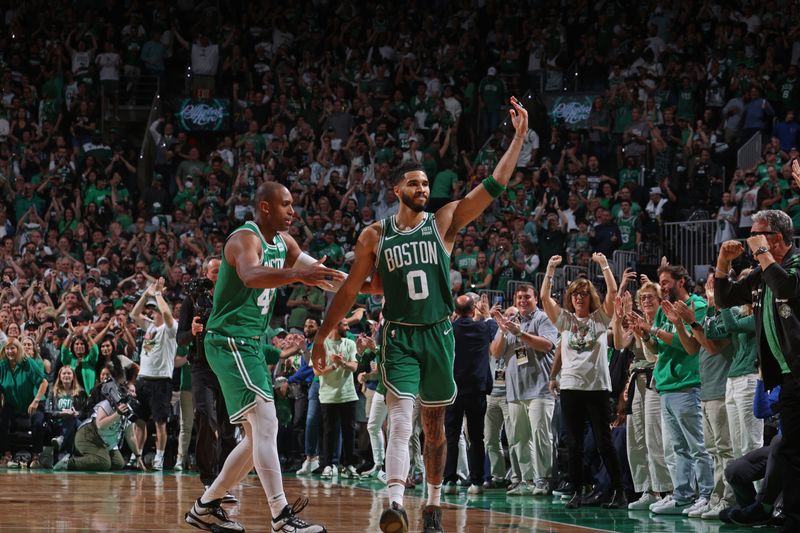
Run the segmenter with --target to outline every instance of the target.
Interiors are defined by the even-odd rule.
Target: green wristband
[[[498,183],[493,177],[494,176],[489,176],[482,181],[482,183],[487,192],[494,198],[499,197],[506,189],[506,187]]]

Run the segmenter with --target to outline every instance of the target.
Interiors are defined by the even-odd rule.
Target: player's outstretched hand
[[[515,136],[522,137],[526,135],[528,128],[528,114],[525,109],[513,95],[510,100],[511,106],[509,113],[511,117],[511,120],[516,132]]]
[[[307,285],[316,286],[323,288],[327,285],[333,290],[332,282],[336,281],[340,282],[344,280],[346,276],[343,272],[328,268],[322,265],[327,257],[323,257],[311,265],[304,267],[298,269],[297,274],[298,280]]]

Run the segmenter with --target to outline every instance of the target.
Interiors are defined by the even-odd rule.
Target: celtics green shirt
[[[263,335],[269,321],[274,305],[275,289],[255,289],[247,288],[238,276],[235,267],[228,263],[223,253],[217,284],[215,288],[213,305],[207,328],[210,332],[229,337],[254,337]],[[272,268],[283,268],[286,259],[287,247],[281,236],[277,234],[273,243],[267,242],[256,223],[249,221],[232,232],[231,236],[238,232],[247,231],[254,233],[259,237],[261,250],[261,265]]]
[[[436,323],[451,315],[454,308],[451,290],[449,267],[450,258],[436,226],[435,215],[426,212],[422,222],[413,229],[402,231],[398,228],[394,216],[381,220],[382,235],[378,248],[376,268],[382,281],[385,301],[383,313],[385,320],[410,325],[424,325]]]
[[[654,370],[653,377],[656,382],[656,388],[659,393],[678,391],[688,388],[701,386],[698,355],[689,355],[683,347],[678,337],[676,327],[666,317],[663,311],[660,307],[654,319],[654,327],[659,328],[673,334],[673,341],[670,345],[657,338],[658,359]],[[707,303],[703,298],[697,295],[690,295],[684,303],[691,308],[694,304],[695,320],[699,323],[703,323],[707,312]],[[681,324],[684,328],[689,327]]]

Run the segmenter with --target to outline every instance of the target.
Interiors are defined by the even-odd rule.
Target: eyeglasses
[[[584,299],[589,297],[589,292],[585,291],[576,291],[572,293],[572,297],[575,298],[582,298]]]
[[[780,232],[774,231],[751,231],[749,236],[755,236],[762,235],[766,236],[771,235],[775,235],[779,233]]]
[[[650,300],[654,300],[658,297],[654,294],[641,294],[638,298],[642,301]]]

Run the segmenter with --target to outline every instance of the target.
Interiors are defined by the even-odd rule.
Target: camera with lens
[[[212,281],[207,278],[203,277],[193,279],[185,285],[185,292],[192,298],[194,305],[194,315],[200,317],[200,322],[205,325],[210,315],[213,304],[213,293],[214,285]]]
[[[110,403],[112,407],[116,410],[119,405],[126,404],[130,407],[129,416],[139,409],[139,404],[135,397],[130,392],[125,385],[121,385],[112,379],[109,379],[101,385],[101,396]]]
[[[205,327],[210,316],[213,304],[213,296],[214,284],[210,279],[203,277],[193,279],[185,285],[185,293],[191,298],[193,306],[193,316],[199,317],[199,322]],[[202,360],[202,356],[200,348],[203,342],[204,332],[197,335],[195,339],[195,348],[189,352],[189,362],[194,363],[196,357]]]

